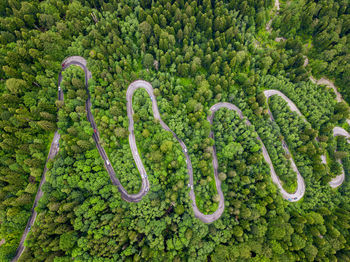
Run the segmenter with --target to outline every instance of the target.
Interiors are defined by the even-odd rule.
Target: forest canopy
[[[254,0],[225,1],[75,0],[54,0],[33,1],[3,0],[0,6],[0,261],[10,261],[15,257],[20,261],[191,261],[349,261],[350,217],[349,153],[350,147],[345,137],[333,135],[334,126],[349,132],[350,79],[349,42],[350,11],[349,1],[292,1]],[[115,176],[128,194],[137,194],[143,186],[144,177],[140,173],[129,143],[130,127],[127,106],[127,89],[132,82],[141,79],[152,84],[154,97],[144,89],[136,90],[131,99],[136,146],[149,181],[149,191],[137,202],[126,201],[110,175],[110,165],[115,172]],[[298,175],[292,166],[294,162],[305,184],[305,193],[298,199],[289,199],[283,196],[272,177],[269,164],[264,157],[263,143],[266,148],[281,185],[288,194],[293,194],[298,187]],[[195,215],[190,195],[193,187],[197,209],[203,216],[214,214],[220,207],[220,189],[224,197],[224,213],[211,223],[205,223]],[[235,105],[242,111],[243,119],[237,111],[221,108],[216,111],[211,124],[208,120],[212,106],[224,102]],[[78,63],[66,65],[62,62],[69,56],[81,56],[86,60],[91,79]],[[346,101],[338,101],[334,89],[313,82],[309,78],[314,79],[326,78],[334,84]],[[266,98],[265,90],[278,90],[293,102],[302,115],[292,110],[284,99],[276,95]],[[155,118],[153,105],[156,100],[162,120],[176,135],[169,131]],[[329,183],[344,173],[345,181],[333,188]],[[91,110],[96,126],[91,124],[87,101],[91,102]],[[193,168],[193,186],[189,178],[188,160]],[[218,162],[218,173],[216,178],[213,160],[214,152]],[[97,142],[103,147],[108,160],[103,159]],[[57,154],[50,159],[53,146],[57,146]],[[184,142],[189,159],[178,138]],[[22,237],[24,250],[20,251]],[[58,87],[59,75],[63,78]],[[220,180],[221,189],[215,185]]]

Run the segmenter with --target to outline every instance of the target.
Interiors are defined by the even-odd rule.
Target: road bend
[[[337,176],[329,182],[329,184],[332,188],[336,188],[338,187],[344,182],[345,178],[345,172],[342,165],[341,159],[337,159],[337,162],[341,164],[341,169],[342,167],[341,174]],[[347,131],[340,127],[334,127],[333,131],[333,135],[334,137],[339,136],[343,136],[345,137],[347,142],[350,143],[350,135]]]
[[[294,103],[285,95],[281,92],[277,90],[264,90],[264,94],[267,100],[272,96],[276,95],[280,97],[287,102],[287,104],[291,111],[296,112],[298,116],[302,118],[305,123],[309,123],[306,118],[300,111]],[[345,174],[342,168],[342,173],[336,177],[332,179],[328,184],[333,188],[339,187],[343,183],[345,179]],[[333,136],[345,136],[348,140],[350,136],[349,133],[340,127],[334,127],[333,132]],[[297,179],[304,184],[303,189],[305,192],[305,186],[304,181],[297,168],[292,158],[290,158],[291,162],[292,169],[297,173]],[[339,92],[338,94],[336,89],[333,84],[332,88],[336,94],[336,98],[339,103],[343,101]],[[322,164],[327,164],[326,155],[321,155],[321,160]],[[289,150],[284,140],[283,139],[282,143],[285,150],[287,154],[289,154]],[[321,79],[317,84],[328,84],[329,80]],[[272,121],[274,121],[273,115],[268,105],[268,112]],[[316,83],[316,79],[310,78],[310,80]],[[316,142],[319,142],[318,138],[315,138]],[[340,163],[342,161],[336,160]],[[296,193],[299,190],[297,189]],[[299,187],[299,181],[298,184]]]
[[[224,197],[221,188],[221,182],[218,176],[218,163],[215,144],[212,153],[215,183],[218,194],[220,198],[217,210],[211,214],[204,214],[200,212],[196,204],[194,191],[193,170],[191,160],[186,145],[163,121],[160,116],[156,99],[153,92],[153,88],[151,84],[142,80],[138,80],[131,83],[128,88],[126,93],[127,109],[127,114],[129,121],[129,142],[132,154],[142,180],[140,191],[135,194],[129,194],[120,183],[104,149],[100,143],[100,137],[95,120],[91,112],[91,99],[88,87],[88,80],[93,76],[88,69],[86,60],[82,57],[78,56],[72,56],[65,59],[62,63],[62,68],[58,76],[58,101],[64,101],[64,95],[60,85],[62,81],[62,72],[72,65],[78,66],[84,70],[85,74],[85,86],[88,97],[86,101],[85,106],[87,113],[87,118],[91,125],[94,131],[93,138],[99,153],[104,162],[105,167],[109,175],[113,185],[116,185],[123,199],[128,202],[139,202],[142,198],[149,190],[149,183],[147,174],[142,162],[137,148],[134,130],[132,99],[134,93],[137,89],[142,88],[146,90],[152,101],[152,106],[154,118],[158,119],[163,129],[172,133],[175,138],[179,143],[185,156],[188,170],[189,180],[190,196],[195,217],[206,223],[210,223],[220,218],[224,210]],[[31,228],[35,221],[37,214],[35,208],[43,194],[42,187],[46,180],[45,175],[47,171],[47,161],[54,158],[58,154],[60,134],[56,131],[52,142],[40,183],[31,211],[31,215],[21,238],[19,246],[12,261],[17,261],[25,249],[24,242]],[[263,156],[270,168],[271,178],[280,190],[283,197],[292,202],[301,199],[305,191],[305,183],[296,166],[291,158],[292,169],[296,171],[298,187],[295,193],[289,194],[283,189],[282,184],[275,171],[271,160],[267,150],[260,137],[256,137],[261,142]],[[243,114],[237,106],[229,103],[217,103],[210,108],[210,114],[207,119],[212,125],[215,112],[221,108],[225,108],[236,111],[242,120],[244,118]],[[267,90],[263,92],[267,98],[273,95],[278,95],[286,101],[291,110],[296,112],[302,116],[299,110],[291,100],[282,93],[276,90]],[[344,180],[344,171],[343,174],[335,178],[330,184],[333,188],[339,186]],[[350,134],[341,128],[337,127],[333,130],[334,136],[341,135],[350,138]],[[289,149],[283,140],[283,147],[288,154]],[[268,107],[269,114],[272,121],[274,121],[273,115]],[[246,118],[245,122],[249,126],[252,124]],[[213,131],[210,131],[210,137],[214,139]]]

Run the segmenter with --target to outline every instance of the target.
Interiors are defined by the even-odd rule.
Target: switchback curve
[[[264,94],[267,100],[272,96],[276,95],[280,97],[287,102],[288,107],[294,112],[302,118],[305,123],[309,123],[306,118],[300,111],[294,103],[285,95],[281,92],[277,90],[264,90]],[[298,192],[298,191],[304,195],[305,189],[305,185],[304,181],[297,168],[292,158],[290,158],[293,170],[297,173],[298,186],[297,190],[294,194]],[[333,188],[339,187],[343,183],[345,179],[345,173],[342,167],[342,173],[334,178],[328,184]],[[344,136],[348,139],[350,138],[350,134],[341,127],[333,127],[333,136]],[[342,102],[341,95],[337,91],[333,84],[333,89],[336,93],[338,102]],[[321,155],[321,161],[323,164],[327,164],[326,157],[325,155]],[[287,154],[289,154],[288,148],[284,140],[282,140],[283,146]],[[273,116],[268,105],[268,112],[272,121],[274,121]],[[322,82],[323,85],[327,83]],[[316,137],[316,141],[319,142],[317,138]],[[338,161],[340,164],[341,162],[339,159]],[[346,121],[349,123],[349,119]]]
[[[137,149],[133,125],[132,95],[139,88],[144,88],[151,98],[154,118],[159,120],[160,124],[166,131],[170,131],[180,144],[186,159],[189,177],[190,197],[192,201],[192,205],[195,216],[205,223],[210,223],[220,218],[224,210],[224,197],[221,188],[221,182],[218,177],[218,163],[215,145],[213,147],[213,160],[214,174],[217,191],[220,197],[219,205],[216,211],[212,214],[206,215],[200,212],[196,204],[193,183],[193,171],[191,161],[185,144],[162,120],[159,113],[156,99],[153,93],[153,88],[148,82],[141,80],[135,81],[129,85],[126,96],[127,104],[127,112],[129,120],[129,142],[135,162],[142,178],[142,185],[140,191],[136,194],[128,194],[118,179],[105,151],[99,142],[99,133],[91,111],[91,99],[88,87],[88,81],[92,76],[91,72],[87,69],[87,64],[85,59],[79,56],[73,56],[65,59],[62,64],[62,69],[58,77],[58,100],[64,101],[63,92],[60,86],[62,79],[62,72],[72,65],[76,65],[82,68],[85,73],[85,85],[88,96],[86,103],[87,118],[94,130],[93,138],[95,141],[98,151],[105,163],[105,167],[110,177],[113,184],[117,186],[122,198],[126,201],[131,202],[139,202],[142,198],[149,190],[149,183],[148,178]],[[280,190],[284,198],[290,201],[298,201],[303,195],[305,191],[305,186],[304,181],[298,171],[298,188],[296,192],[292,194],[287,193],[283,188],[281,183],[274,169],[271,159],[265,146],[259,136],[257,138],[261,143],[263,156],[270,168],[272,180]],[[24,250],[24,242],[29,232],[31,227],[34,223],[37,215],[35,208],[43,194],[42,187],[45,181],[45,176],[47,169],[46,164],[35,200],[32,209],[32,213],[25,230],[22,236],[20,244],[12,261],[17,261]],[[239,108],[232,104],[223,102],[213,105],[210,109],[211,113],[207,119],[212,125],[214,115],[217,110],[221,108],[225,108],[236,111],[242,120],[244,118],[243,113]],[[284,99],[288,104],[292,111],[297,112],[301,117],[302,115],[293,102],[281,92],[276,90],[267,90],[263,92],[267,98],[273,95],[278,95]],[[52,159],[56,156],[59,149],[59,143],[60,135],[56,130],[47,160]],[[334,135],[344,135],[350,139],[350,134],[340,128],[337,127],[333,129]],[[339,185],[344,181],[344,173],[343,178],[336,181]],[[248,126],[252,125],[248,119],[244,120]],[[274,121],[270,109],[268,108],[271,120]],[[287,153],[288,148],[283,140],[285,149]],[[209,136],[214,138],[213,130]],[[292,167],[294,161],[292,160]]]
[[[341,164],[341,168],[342,168],[341,174],[337,176],[329,182],[329,184],[332,188],[336,188],[338,187],[344,182],[345,178],[345,172],[342,166],[342,163],[340,159],[336,160]],[[344,136],[347,140],[348,144],[350,141],[349,142],[350,137],[350,134],[342,128],[340,127],[334,127],[333,131],[333,135],[334,137],[339,136]]]
[[[305,184],[304,180],[299,171],[294,161],[287,145],[287,144],[283,138],[282,143],[283,149],[285,150],[286,154],[291,156],[290,158],[291,166],[294,172],[296,172],[297,176],[297,188],[295,192],[291,194],[285,191],[282,186],[280,179],[276,176],[272,175],[274,181],[278,186],[284,198],[290,201],[297,201],[301,199],[304,195],[305,193]],[[277,90],[266,90],[263,92],[266,98],[266,102],[269,116],[271,121],[275,121],[272,113],[270,109],[268,101],[270,97],[276,95],[280,97],[287,102],[288,107],[292,110],[290,111],[296,112],[299,116],[303,116],[295,104],[286,96],[281,92]],[[305,122],[305,118],[303,118],[304,120]]]

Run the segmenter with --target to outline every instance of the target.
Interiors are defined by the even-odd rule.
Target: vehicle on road
[[[31,230],[31,226],[29,226],[28,229],[29,232]]]
[[[186,149],[185,147],[184,152],[187,152],[187,148]]]
[[[106,165],[110,165],[110,164],[109,160],[106,160]]]
[[[61,67],[62,66],[63,69],[65,67],[65,63],[62,63]]]
[[[94,129],[94,133],[97,133],[97,131],[98,130]]]

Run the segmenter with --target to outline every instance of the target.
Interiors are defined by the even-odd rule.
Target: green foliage
[[[0,261],[8,261],[12,259],[30,214],[34,196],[43,170],[52,134],[58,128],[61,135],[59,155],[48,163],[47,180],[43,187],[44,194],[37,207],[38,215],[26,241],[26,248],[21,257],[22,261],[229,261],[343,261],[349,258],[350,192],[348,180],[339,189],[331,190],[327,182],[341,171],[337,158],[341,159],[347,177],[350,169],[349,145],[344,138],[333,139],[331,132],[334,125],[342,125],[349,114],[347,105],[336,103],[332,91],[307,81],[309,71],[320,76],[324,74],[336,79],[343,95],[348,99],[349,68],[348,64],[348,3],[344,1],[303,1],[281,2],[281,16],[276,18],[273,26],[289,39],[276,45],[263,32],[273,1],[248,0],[236,1],[82,1],[44,1],[3,1],[0,5],[0,188],[0,239],[6,239],[0,247]],[[88,68],[93,73],[89,84],[92,106],[102,143],[121,182],[129,193],[139,192],[141,179],[133,160],[128,140],[128,124],[125,95],[128,84],[137,79],[144,79],[152,83],[162,119],[186,143],[193,167],[195,196],[199,209],[206,214],[216,212],[218,199],[212,165],[212,152],[215,145],[219,163],[219,174],[225,199],[225,210],[221,218],[208,226],[194,217],[189,196],[187,165],[179,143],[154,120],[150,97],[144,90],[135,91],[133,102],[136,142],[150,182],[150,192],[138,203],[130,203],[121,199],[119,191],[112,183],[92,139],[93,132],[85,112],[86,95],[83,72],[74,66],[64,72],[61,86],[65,95],[65,102],[57,102],[57,78],[63,58],[70,55],[81,55],[88,59]],[[277,173],[285,186],[291,190],[295,187],[295,175],[291,170],[288,157],[293,157],[306,183],[306,193],[302,201],[293,204],[284,200],[271,180],[269,168],[262,156],[258,133],[268,150]],[[273,97],[269,101],[276,123],[269,121],[263,89],[278,89],[294,102],[310,124],[291,112],[281,99]],[[233,111],[221,109],[215,113],[213,126],[206,120],[211,106],[218,102],[230,102],[238,106],[252,123],[250,127]],[[285,155],[280,141],[283,136],[293,155]],[[330,165],[320,164],[320,155],[327,152]],[[305,49],[303,41],[312,38],[313,45],[309,51]],[[304,53],[310,57],[310,65],[304,68]],[[214,140],[208,137],[211,129],[214,133]]]
[[[310,67],[313,74],[319,78],[324,75],[336,80],[335,81],[345,99],[349,102],[350,94],[348,87],[350,82],[349,49],[349,2],[347,1],[315,1],[309,0],[307,1],[294,1],[284,9],[280,17],[276,19],[275,27],[279,27],[283,35],[289,38],[295,37],[296,41],[302,44],[301,39],[306,40],[311,40],[313,45],[308,54],[310,61]]]
[[[76,243],[76,242],[78,239],[78,238],[75,232],[68,232],[61,235],[60,236],[60,240],[59,245],[60,249],[65,250],[63,251],[68,251],[72,249]]]

